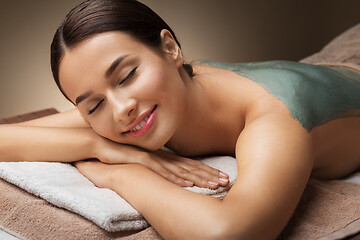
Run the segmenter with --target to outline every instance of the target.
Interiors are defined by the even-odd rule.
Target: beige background
[[[164,18],[175,31],[182,45],[186,60],[215,60],[231,62],[261,61],[275,59],[298,60],[317,51],[331,39],[353,25],[360,22],[360,0],[304,0],[300,1],[286,0],[183,0],[179,1],[169,0],[142,0]],[[0,0],[0,118],[51,107],[63,111],[73,107],[61,95],[52,79],[49,61],[49,48],[54,31],[68,11],[82,1],[78,0]]]

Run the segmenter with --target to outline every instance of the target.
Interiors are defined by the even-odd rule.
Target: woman
[[[200,63],[191,65],[185,64],[179,44],[173,32],[163,20],[143,4],[132,0],[91,0],[81,4],[71,11],[56,32],[51,48],[51,61],[54,78],[63,94],[76,106],[74,110],[16,125],[1,126],[1,161],[50,161],[75,162],[76,168],[98,186],[111,188],[138,210],[165,239],[274,239],[279,235],[294,211],[310,176],[323,179],[341,178],[360,168],[360,139],[360,74],[354,70],[336,66],[322,66],[282,61],[242,64]],[[237,181],[223,200],[190,192],[178,186],[197,186],[215,188],[229,184],[227,175],[188,158],[212,154],[236,156],[238,167]],[[178,155],[159,150],[163,145]],[[94,158],[98,160],[79,161]]]

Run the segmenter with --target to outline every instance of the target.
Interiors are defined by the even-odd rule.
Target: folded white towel
[[[346,182],[349,182],[356,183],[360,184],[360,170],[347,177],[343,179],[342,180]]]
[[[66,209],[76,213],[92,221],[100,227],[108,231],[135,230],[139,230],[148,226],[147,221],[128,203],[113,191],[108,189],[97,188],[94,184],[78,172],[76,168],[69,164],[62,163],[40,162],[0,162],[0,177],[11,183],[20,187],[33,194],[42,198],[55,205]],[[188,190],[221,198],[223,198],[236,179],[237,175],[236,161],[233,157],[223,156],[219,157],[209,157],[201,160],[201,161],[230,175],[230,183],[228,187],[214,190],[204,188],[194,187],[187,188]]]

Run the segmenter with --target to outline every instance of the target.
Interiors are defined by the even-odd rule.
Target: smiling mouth
[[[142,129],[145,125],[147,121],[149,118],[149,116],[148,116],[142,121],[140,121],[142,122],[135,127],[128,132],[131,132],[138,131]]]
[[[131,129],[129,131],[125,132],[127,134],[135,137],[144,135],[151,127],[153,124],[155,119],[157,107],[157,105],[155,105],[153,109],[151,111],[141,122]]]

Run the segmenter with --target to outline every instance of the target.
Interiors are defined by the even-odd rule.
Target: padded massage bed
[[[36,239],[79,239],[162,239],[151,226],[140,231],[112,232],[108,232],[100,228],[90,221],[76,214],[52,205],[44,200],[33,195],[1,179],[0,180],[0,240]],[[311,239],[311,232],[315,230],[322,232],[326,232],[324,239],[338,239],[337,236],[346,237],[352,240],[360,240],[360,211],[347,222],[343,222],[340,228],[336,229],[337,221],[345,216],[349,216],[354,213],[353,209],[360,209],[360,171],[349,180],[359,183],[357,184],[346,183],[342,181],[325,181],[311,180],[298,207],[298,208],[285,230],[279,239]],[[56,113],[58,112],[53,108],[0,120],[0,124],[20,122]],[[319,214],[326,215],[329,222],[323,222]]]

